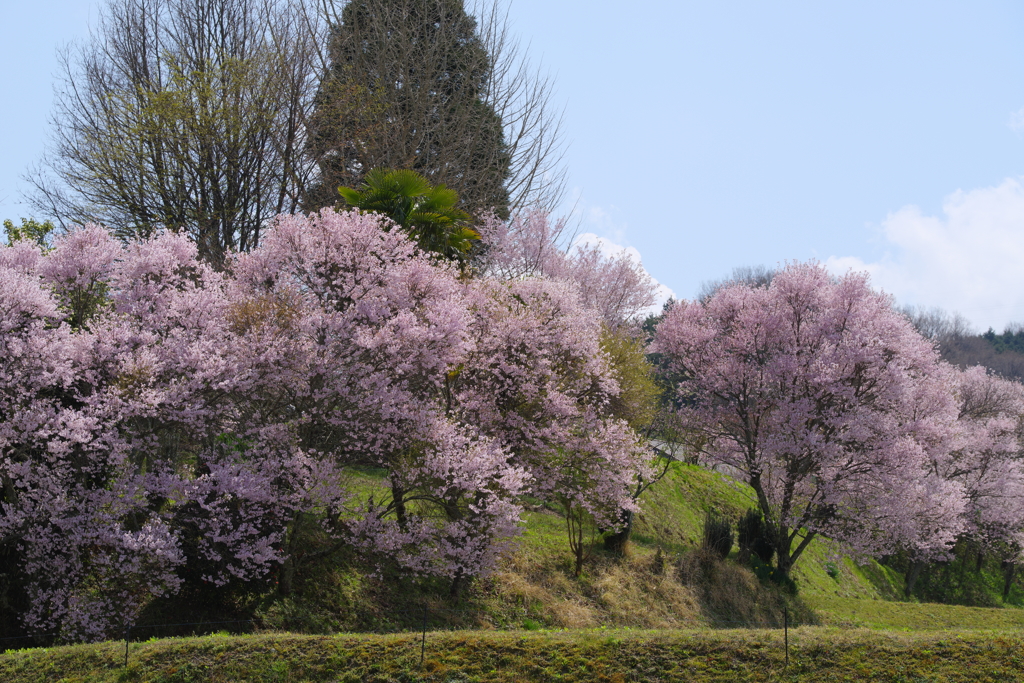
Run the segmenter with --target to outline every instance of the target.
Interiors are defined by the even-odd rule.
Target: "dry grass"
[[[626,558],[613,558],[597,552],[581,578],[574,577],[565,556],[556,552],[521,552],[509,560],[492,582],[492,598],[498,611],[518,609],[539,625],[555,628],[583,629],[592,627],[658,629],[713,627],[774,627],[782,624],[784,610],[789,609],[794,619],[806,623],[813,621],[810,613],[794,597],[784,595],[775,585],[762,585],[750,570],[696,549],[657,561],[656,554],[635,548]]]

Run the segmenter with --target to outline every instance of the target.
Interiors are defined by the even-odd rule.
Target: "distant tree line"
[[[926,309],[905,306],[902,311],[922,335],[936,343],[943,360],[963,369],[980,364],[1002,377],[1018,381],[1024,381],[1024,334],[1018,326],[1011,325],[1001,334],[997,334],[991,329],[982,334],[977,334],[963,316],[936,308]]]
[[[991,328],[983,334],[981,336],[991,344],[997,353],[1003,353],[1007,351],[1011,351],[1015,353],[1024,355],[1024,329],[1019,326],[1010,326],[1001,334],[997,334]]]

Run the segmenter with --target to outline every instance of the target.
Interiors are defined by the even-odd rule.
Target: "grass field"
[[[9,683],[151,681],[156,683],[215,682],[228,681],[385,683],[423,681],[454,683],[548,681],[564,683],[702,681],[1015,681],[1024,677],[1024,637],[1016,633],[935,631],[904,634],[859,630],[806,627],[789,631],[789,665],[780,630],[656,631],[596,630],[568,632],[462,632],[428,635],[421,668],[419,636],[309,636],[281,634],[240,637],[213,636],[132,644],[128,669],[123,668],[124,646],[110,643],[8,653],[0,659],[0,679]]]

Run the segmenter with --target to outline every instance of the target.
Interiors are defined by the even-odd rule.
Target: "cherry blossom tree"
[[[23,621],[30,630],[60,628],[68,639],[99,639],[123,627],[153,595],[168,594],[180,586],[179,566],[201,561],[210,584],[260,578],[281,564],[285,578],[292,567],[294,528],[304,515],[317,517],[337,538],[372,547],[414,571],[472,575],[488,569],[502,543],[516,533],[519,508],[515,500],[526,478],[498,443],[450,424],[437,397],[449,366],[465,351],[466,312],[455,273],[418,256],[407,239],[380,231],[375,218],[329,212],[310,218],[282,218],[262,249],[233,261],[231,277],[216,273],[197,259],[194,244],[172,233],[122,246],[94,225],[68,234],[47,256],[22,245],[1,251],[4,319],[0,340],[12,362],[4,364],[0,474],[4,481],[0,541],[9,546],[31,602]],[[394,496],[391,501],[352,504],[343,469],[353,463],[385,466]],[[414,498],[424,503],[397,520],[387,517]],[[447,516],[437,522],[428,503],[446,505]]]
[[[734,284],[719,289],[704,302],[681,302],[668,311],[652,345],[681,377],[677,387],[683,420],[707,438],[704,454],[708,461],[737,474],[752,487],[776,551],[779,571],[786,575],[814,537],[822,532],[862,550],[879,549],[912,536],[921,548],[947,548],[959,532],[965,501],[962,487],[933,471],[932,463],[948,449],[956,430],[957,409],[951,372],[939,363],[935,349],[895,310],[889,297],[872,291],[865,275],[831,276],[820,264],[788,264],[765,286]]]
[[[146,473],[141,471],[130,425],[145,405],[140,401],[125,415],[116,415],[127,391],[116,348],[133,344],[136,331],[120,320],[120,312],[103,296],[108,281],[115,279],[121,248],[102,230],[92,225],[56,241],[54,250],[45,257],[20,244],[0,252],[0,298],[5,322],[0,327],[0,341],[6,361],[0,385],[0,474],[3,484],[0,539],[17,565],[10,574],[26,578],[27,609],[21,617],[31,631],[60,627],[69,639],[95,639],[124,624],[150,597],[174,591],[180,582],[173,570],[183,560],[165,515],[152,513],[147,503]],[[123,267],[130,268],[136,260],[125,257]]]
[[[536,209],[518,215],[506,223],[491,216],[483,220],[480,231],[485,248],[479,266],[483,273],[501,280],[512,280],[528,277],[541,277],[574,284],[579,290],[583,305],[596,311],[607,325],[616,327],[637,319],[643,311],[655,303],[656,284],[639,263],[624,251],[610,256],[603,253],[597,244],[569,243],[565,220],[553,221],[547,212]]]
[[[1021,459],[1022,419],[1024,415],[1024,387],[1020,383],[1004,379],[990,373],[979,365],[958,373],[956,391],[959,402],[960,437],[955,447],[934,464],[944,478],[962,482],[968,498],[966,531],[982,546],[992,546],[1001,543],[1021,544],[1024,527],[1024,463]]]
[[[470,283],[470,303],[475,314],[473,332],[475,347],[459,370],[450,376],[447,388],[451,409],[463,422],[480,425],[483,431],[507,446],[515,461],[533,477],[532,494],[559,504],[566,514],[570,544],[579,574],[584,557],[584,526],[591,522],[606,528],[618,527],[620,510],[637,510],[629,490],[649,470],[639,439],[624,419],[612,415],[612,399],[621,394],[608,356],[601,347],[602,322],[594,310],[581,303],[578,289],[571,283],[527,278],[503,282],[487,278]]]
[[[961,537],[976,553],[994,552],[1003,560],[1005,572],[1004,598],[1024,544],[1024,463],[1021,459],[1022,420],[1024,416],[1024,385],[993,375],[980,365],[961,371],[955,369],[955,391],[959,409],[956,433],[948,448],[937,451],[932,463],[932,473],[961,488],[966,499],[961,522]],[[925,550],[913,542],[906,547],[911,561],[907,574],[906,591],[909,597],[918,577],[928,561],[948,559],[950,553]]]
[[[519,531],[522,493],[533,492],[601,520],[623,503],[623,491],[643,467],[632,431],[607,408],[619,390],[600,345],[601,319],[580,302],[578,287],[547,280],[464,280],[456,269],[424,255],[399,231],[381,231],[378,217],[325,210],[317,215],[278,217],[259,249],[229,258],[220,273],[200,261],[193,243],[173,233],[121,245],[96,225],[71,231],[46,252],[24,240],[0,252],[0,522],[3,572],[15,577],[22,623],[30,633],[58,629],[67,640],[96,640],[121,632],[155,596],[171,595],[189,581],[219,586],[280,576],[280,590],[287,593],[301,562],[326,556],[334,546],[355,546],[369,562],[452,579],[453,590],[490,569]],[[314,524],[333,545],[317,553],[303,553],[302,530]],[[384,477],[371,493],[350,484],[356,466],[373,468]]]
[[[322,453],[341,466],[369,465],[386,471],[386,489],[368,501],[329,509],[328,518],[342,539],[382,553],[411,570],[448,576],[453,579],[477,574],[491,565],[498,549],[516,533],[520,509],[515,499],[527,480],[523,470],[512,465],[503,445],[449,418],[443,391],[451,368],[458,366],[471,347],[469,310],[454,266],[435,263],[398,231],[381,231],[378,217],[326,210],[314,215],[281,217],[258,250],[238,258],[233,265],[238,289],[236,319],[244,333],[239,343],[262,353],[250,353],[252,386],[244,388],[251,424],[292,422],[300,448]]]

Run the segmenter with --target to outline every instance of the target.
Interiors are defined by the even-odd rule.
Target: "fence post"
[[[129,660],[129,645],[130,629],[130,625],[126,625],[125,630],[125,651],[124,668],[127,669]]]
[[[788,636],[788,608],[784,608],[784,636],[785,658],[785,666],[788,667],[789,663]]]
[[[423,606],[422,629],[421,650],[420,669],[422,669],[424,660],[425,652],[425,641],[427,622],[427,607]]]

